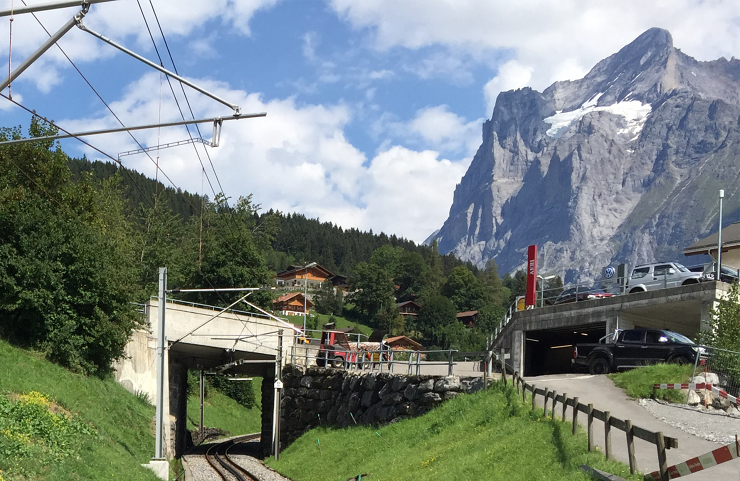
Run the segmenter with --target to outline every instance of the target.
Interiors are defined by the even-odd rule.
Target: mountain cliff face
[[[601,61],[582,80],[556,82],[541,93],[528,88],[500,93],[491,119],[483,125],[483,141],[465,175],[457,186],[447,222],[428,241],[437,239],[441,253],[451,252],[482,267],[490,259],[495,259],[501,272],[511,272],[525,265],[527,245],[536,244],[546,253],[540,272],[566,273],[566,281],[588,282],[598,276],[602,267],[612,262],[638,263],[682,259],[681,249],[718,227],[718,189],[725,189],[724,225],[740,219],[740,60],[699,62],[673,47],[670,32],[652,28],[615,54]]]

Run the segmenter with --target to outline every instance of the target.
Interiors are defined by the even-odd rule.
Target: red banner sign
[[[538,250],[537,245],[530,245],[528,248],[527,273],[526,289],[525,302],[526,306],[535,306],[536,302],[537,284],[537,254]]]

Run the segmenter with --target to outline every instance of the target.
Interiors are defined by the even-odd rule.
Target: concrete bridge
[[[673,330],[692,338],[706,326],[710,310],[729,289],[729,285],[721,282],[712,281],[695,284],[555,306],[547,306],[515,313],[495,340],[495,348],[510,350],[510,367],[526,376],[570,372],[573,345],[579,342],[594,342],[618,328],[623,329],[641,327]]]
[[[232,310],[223,311],[219,308],[177,301],[166,300],[165,330],[164,417],[164,451],[167,458],[180,455],[186,447],[187,379],[187,370],[200,370],[213,371],[222,368],[226,373],[263,377],[262,404],[265,408],[262,414],[262,450],[268,453],[272,442],[272,409],[274,398],[273,384],[275,379],[279,329],[284,331],[283,362],[288,358],[293,341],[293,332],[284,324],[261,314]],[[125,357],[114,365],[116,380],[132,393],[147,395],[152,403],[156,399],[157,387],[156,365],[157,361],[158,299],[151,299],[143,308],[149,329],[134,332],[125,349]]]

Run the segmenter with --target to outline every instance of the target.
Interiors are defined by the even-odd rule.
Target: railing
[[[488,365],[484,363],[490,354],[486,351],[474,352],[462,352],[455,350],[431,350],[427,351],[387,349],[371,351],[338,351],[346,354],[346,359],[336,356],[329,350],[319,350],[320,339],[307,338],[308,343],[301,343],[297,337],[296,342],[291,346],[290,363],[308,366],[315,365],[322,367],[337,367],[352,371],[365,372],[389,372],[398,374],[417,375],[426,374],[445,375],[445,370],[434,369],[440,367],[446,367],[446,375],[451,376],[455,374],[455,367],[458,366],[457,374],[466,375],[485,375],[491,372],[485,369]],[[422,360],[426,356],[443,358],[445,360]],[[479,358],[479,360],[467,360],[470,358]],[[461,363],[460,358],[466,359]]]
[[[669,480],[666,449],[678,448],[678,439],[664,436],[662,432],[652,432],[638,426],[634,426],[630,420],[622,420],[611,416],[610,411],[601,411],[594,408],[593,404],[584,405],[578,402],[578,397],[568,398],[566,393],[559,395],[554,391],[536,388],[536,385],[526,383],[516,371],[513,376],[513,381],[518,394],[521,387],[522,402],[526,404],[526,392],[531,391],[531,401],[532,411],[536,409],[536,396],[543,396],[544,417],[548,416],[547,412],[548,400],[552,398],[551,418],[554,422],[556,415],[556,406],[558,402],[562,405],[561,421],[566,422],[566,407],[570,406],[572,410],[572,435],[576,434],[579,412],[585,414],[587,418],[588,450],[592,452],[595,448],[593,429],[593,423],[595,419],[604,423],[604,429],[605,437],[604,442],[606,459],[613,459],[611,436],[611,427],[625,432],[630,470],[631,474],[635,474],[637,470],[634,438],[638,438],[656,446],[661,480],[665,481]]]

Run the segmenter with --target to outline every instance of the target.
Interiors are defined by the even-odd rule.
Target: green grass
[[[334,317],[336,323],[336,327],[341,329],[342,328],[356,327],[364,334],[368,336],[373,332],[374,328],[358,322],[355,322],[340,316],[333,316],[321,314],[316,314],[319,319],[319,329],[321,329],[324,324],[328,322],[330,317]]]
[[[295,481],[311,481],[342,480],[362,474],[362,479],[375,480],[584,480],[590,479],[579,467],[584,464],[633,480],[642,479],[638,474],[630,476],[628,466],[614,461],[607,461],[601,453],[587,451],[587,438],[582,430],[572,437],[570,424],[543,418],[541,409],[531,411],[511,387],[505,387],[499,383],[486,392],[460,396],[419,418],[394,423],[378,429],[370,427],[332,428],[317,428],[308,432],[283,451],[278,462],[271,458],[267,464]]]
[[[154,438],[151,424],[155,409],[128,392],[111,378],[103,380],[75,374],[45,360],[42,355],[14,347],[0,339],[0,395],[12,400],[19,394],[34,392],[41,393],[68,411],[79,421],[95,429],[92,433],[78,432],[72,434],[72,442],[67,453],[41,449],[46,442],[41,435],[35,434],[28,437],[27,446],[31,455],[16,457],[0,451],[0,475],[7,481],[41,479],[46,481],[67,480],[157,480],[153,473],[139,464],[149,462],[154,452]]]
[[[261,428],[261,392],[262,378],[256,377],[252,380],[256,401],[256,405],[252,409],[248,409],[213,388],[209,388],[209,394],[204,403],[204,423],[206,427],[212,427],[227,431],[232,435],[236,435],[259,432]],[[200,417],[199,395],[188,397],[187,415],[188,419],[187,426],[189,430],[197,429]]]
[[[679,390],[654,390],[653,385],[657,383],[688,383],[693,372],[693,365],[680,365],[671,363],[648,366],[609,375],[610,378],[632,398],[649,398],[662,399],[670,402],[681,403],[686,403],[686,393]]]

